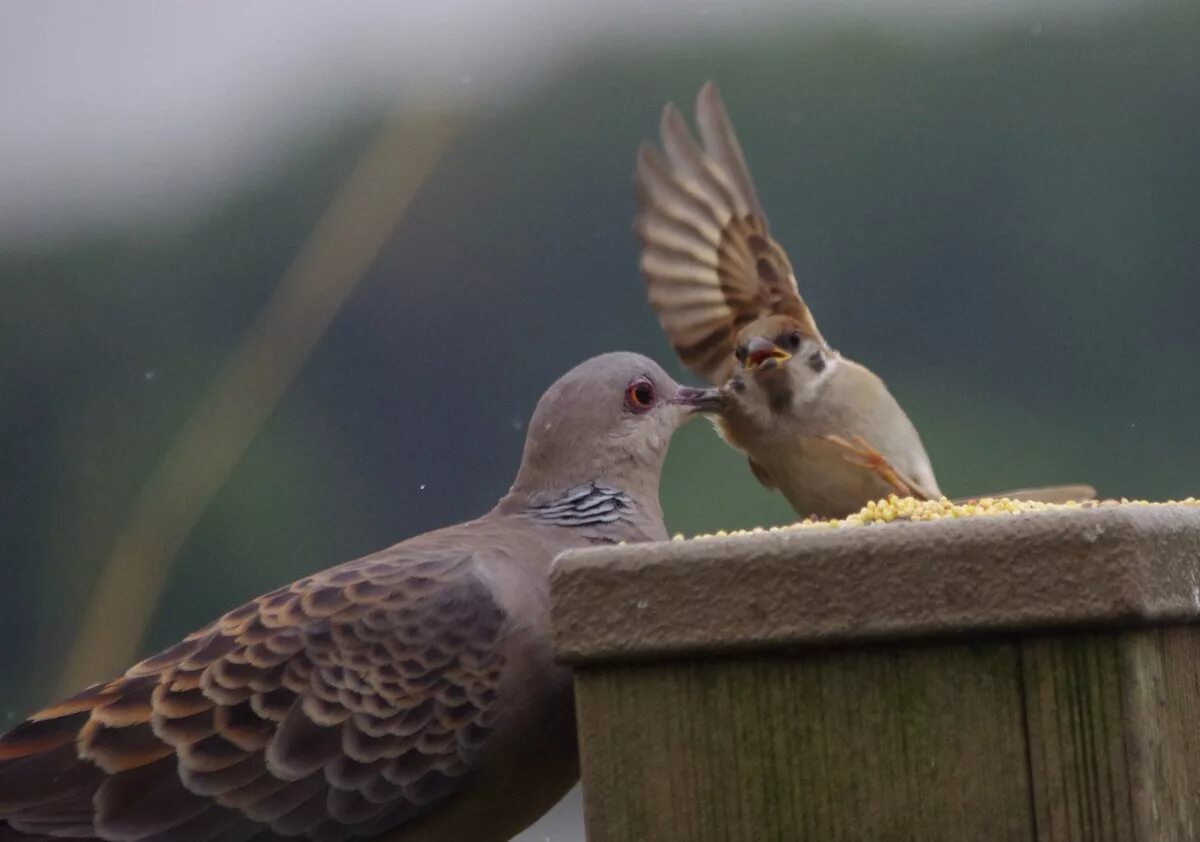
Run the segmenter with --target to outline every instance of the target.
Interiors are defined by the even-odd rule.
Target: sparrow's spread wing
[[[498,643],[505,616],[477,574],[474,554],[436,546],[406,550],[404,545],[317,574],[248,603],[117,678],[40,712],[0,738],[0,840],[13,830],[44,838],[60,836],[190,842],[261,839],[294,836],[317,840],[340,840],[372,835],[415,819],[455,791],[471,768],[491,729],[504,658]]]
[[[640,264],[652,304],[679,357],[693,372],[721,386],[731,373],[736,333],[744,326],[764,316],[779,314],[793,316],[813,338],[823,341],[815,323],[798,290],[794,272],[784,250],[769,236],[767,222],[734,131],[715,86],[708,82],[697,96],[696,117],[703,148],[693,138],[680,112],[672,103],[665,107],[660,132],[665,155],[649,143],[639,149],[635,180],[639,204],[635,227],[642,244]]]

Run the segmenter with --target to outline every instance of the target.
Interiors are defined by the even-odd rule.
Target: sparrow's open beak
[[[719,412],[723,406],[722,392],[716,388],[710,388],[704,389],[681,386],[671,402],[689,407],[694,412]]]
[[[775,343],[760,337],[752,337],[747,344],[743,367],[747,370],[768,370],[791,358],[791,354],[778,347]]]

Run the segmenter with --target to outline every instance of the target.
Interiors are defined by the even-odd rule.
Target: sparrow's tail
[[[1050,486],[1015,490],[993,493],[972,495],[954,502],[963,502],[968,499],[995,498],[1008,498],[1025,501],[1049,503],[1063,503],[1071,501],[1086,501],[1096,499],[1096,491],[1093,486],[1082,484],[1070,484],[1066,485]]]

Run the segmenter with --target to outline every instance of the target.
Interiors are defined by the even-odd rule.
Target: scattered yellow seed
[[[1061,509],[1087,509],[1123,505],[1152,506],[1179,506],[1200,507],[1200,501],[1196,497],[1158,502],[1144,500],[1114,499],[1049,503],[1002,498],[979,498],[956,504],[944,496],[937,500],[921,500],[909,497],[901,498],[891,494],[887,499],[868,502],[859,512],[840,519],[820,519],[813,517],[788,525],[753,528],[749,530],[723,530],[693,536],[693,540],[730,537],[818,528],[835,528],[858,527],[897,521],[932,521],[950,518],[996,516]],[[688,540],[680,532],[672,540]]]

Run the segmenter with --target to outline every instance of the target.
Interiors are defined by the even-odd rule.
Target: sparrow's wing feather
[[[763,220],[765,227],[766,215],[757,194],[755,186],[739,142],[722,100],[714,84],[708,82],[701,89],[697,97],[696,108],[696,119],[701,140],[705,149],[716,164],[736,186],[738,192],[752,214]]]
[[[857,467],[874,475],[882,482],[888,493],[911,497],[921,500],[935,499],[939,494],[935,488],[928,488],[884,455],[869,441],[863,435],[855,434],[847,438],[837,434],[825,434],[820,438],[840,449],[847,464]]]
[[[739,144],[716,89],[709,83],[701,90],[695,107],[703,148],[697,143],[679,110],[669,103],[664,110],[660,131],[664,155],[648,143],[639,148],[635,180],[639,207],[634,225],[642,244],[640,264],[651,302],[679,357],[693,372],[721,386],[731,372],[736,332],[745,325],[771,313],[794,316],[814,338],[823,341],[811,314],[799,294],[794,273],[784,250],[770,237],[765,216]]]
[[[125,675],[40,712],[0,738],[0,839],[9,828],[32,834],[170,841],[265,839],[297,835],[326,841],[370,835],[419,817],[459,787],[488,739],[505,662],[499,643],[505,615],[478,574],[475,555],[436,546],[406,550],[402,545],[299,581],[238,608],[164,652],[133,667]]]

